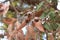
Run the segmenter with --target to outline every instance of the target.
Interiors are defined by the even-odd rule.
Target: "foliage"
[[[39,1],[37,0],[37,2],[35,2],[36,0],[34,0],[34,2],[31,0],[30,1],[27,0],[24,1],[24,0],[18,0],[18,1],[17,0],[14,0],[12,1],[12,0],[10,0],[10,2],[11,4],[10,4],[11,7],[7,13],[5,18],[3,19],[3,22],[4,22],[4,19],[8,18],[5,24],[3,25],[3,29],[5,29],[7,32],[6,33],[8,33],[9,36],[8,38],[9,40],[14,39],[14,35],[16,40],[24,40],[24,37],[25,37],[25,40],[28,40],[30,38],[36,40],[36,37],[39,37],[40,36],[41,38],[39,38],[39,40],[42,40],[42,35],[43,35],[43,33],[45,34],[46,32],[47,36],[48,36],[48,33],[52,33],[53,35],[52,36],[55,35],[56,31],[60,28],[60,11],[59,10],[56,10],[56,3],[57,3],[57,0],[45,0],[45,1],[43,0],[40,1],[39,3],[37,3]],[[22,31],[22,28],[24,28],[26,25],[28,29],[27,29],[27,32],[25,36],[24,35]],[[26,8],[23,7],[24,5],[26,6],[27,5],[29,5]],[[40,29],[42,27],[43,30],[40,30]],[[28,28],[29,26],[31,26],[31,28]],[[35,16],[35,15],[38,15],[38,16]],[[37,19],[34,18],[37,17]],[[34,35],[37,34],[37,36]],[[36,8],[34,8],[35,6]],[[40,23],[39,21],[41,21]],[[43,24],[41,24],[42,22]],[[44,30],[44,32],[42,32]],[[20,37],[19,35],[21,35]],[[21,2],[21,3],[18,3]],[[18,39],[21,38],[21,39]],[[30,1],[32,1],[30,2]],[[27,4],[25,5],[25,4]],[[18,11],[18,10],[20,10]],[[12,19],[10,20],[10,19]],[[31,30],[31,29],[33,29]],[[38,31],[36,32],[36,31]],[[28,37],[30,37],[28,38]],[[55,6],[55,7],[54,6]],[[13,10],[13,11],[12,10]],[[4,15],[4,14],[3,14]],[[39,15],[40,14],[40,15]],[[32,21],[33,20],[33,21]],[[21,21],[21,22],[20,21]],[[44,23],[43,22],[44,22]],[[9,23],[9,24],[8,24]],[[31,35],[31,36],[30,36]]]

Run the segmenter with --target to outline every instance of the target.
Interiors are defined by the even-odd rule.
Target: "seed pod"
[[[36,34],[34,31],[33,26],[31,25],[27,27],[27,33],[25,37],[25,40],[29,40],[29,38],[30,38],[35,40]]]
[[[7,24],[12,24],[17,20],[14,18],[5,18],[7,19],[3,19],[3,22]]]
[[[40,20],[39,19],[35,19],[33,22],[34,27],[35,27],[41,31],[42,32],[44,32],[44,29],[42,24]]]
[[[34,26],[28,26],[27,29],[30,34],[33,35],[35,34],[33,27]]]
[[[27,24],[25,20],[24,20],[21,24],[19,28],[16,30],[19,31],[20,30]]]
[[[42,14],[44,10],[45,9],[42,9],[34,13],[35,15],[35,17],[40,17]]]
[[[7,12],[9,8],[10,2],[8,1],[4,3],[0,3],[0,15],[2,15],[2,13],[5,18]]]

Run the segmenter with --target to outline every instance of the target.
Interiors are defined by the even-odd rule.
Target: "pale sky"
[[[0,3],[6,1],[4,0],[0,0]]]
[[[60,0],[58,0],[58,2],[57,9],[60,10]]]

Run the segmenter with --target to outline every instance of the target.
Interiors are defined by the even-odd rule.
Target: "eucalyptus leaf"
[[[46,23],[43,24],[45,25],[43,25],[46,30],[51,31],[50,25]]]
[[[41,7],[42,9],[43,4],[44,6],[44,1],[41,2],[41,4],[40,2],[38,6],[37,4],[37,10],[36,8],[37,12]]]
[[[5,23],[3,26],[3,29],[7,29],[8,27],[7,23],[6,25]]]
[[[52,30],[57,31],[55,30],[59,27],[58,26],[57,24],[52,22],[53,23],[50,23],[51,28],[52,26]]]
[[[16,16],[15,12],[8,11],[6,15],[6,17],[10,18],[15,17],[16,17]]]

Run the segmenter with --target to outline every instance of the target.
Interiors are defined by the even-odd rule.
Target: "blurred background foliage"
[[[60,12],[57,8],[57,0],[8,0],[11,2],[9,10],[6,15],[7,18],[13,18],[11,17],[16,18],[17,17],[17,13],[21,15],[22,17],[26,12],[27,10],[32,9],[30,10],[35,12],[38,11],[42,9],[45,10],[40,14],[43,14],[39,17],[44,21],[46,22],[43,24],[43,25],[45,29],[45,31],[46,29],[48,33],[52,33],[54,34],[52,35],[56,35],[56,33],[58,33],[60,26]],[[5,23],[3,27],[5,29],[8,27]],[[15,9],[16,9],[16,10],[15,11]],[[20,18],[21,18],[21,17],[20,16]],[[53,31],[54,32],[52,32],[52,31]],[[59,34],[59,36],[60,36],[60,35]]]

